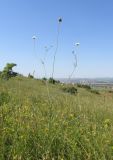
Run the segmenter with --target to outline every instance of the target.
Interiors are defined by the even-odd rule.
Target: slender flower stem
[[[54,52],[53,65],[52,70],[53,68],[52,73],[52,79],[54,76],[55,65],[57,50],[58,52],[59,41],[60,27],[60,23],[63,21],[59,21],[58,24],[57,33],[56,46],[55,52]],[[60,18],[59,20],[61,20]]]

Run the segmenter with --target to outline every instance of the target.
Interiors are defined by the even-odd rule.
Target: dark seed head
[[[62,18],[60,18],[58,20],[60,24],[62,22]]]

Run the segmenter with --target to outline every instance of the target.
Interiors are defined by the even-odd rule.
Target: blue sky
[[[58,51],[56,56],[55,69],[54,77],[68,77],[73,69],[73,64],[74,60],[73,57],[72,52],[75,48],[74,44],[79,41],[80,45],[77,52],[78,56],[78,66],[75,73],[74,73],[73,77],[113,77],[113,0],[0,0],[0,69],[1,71],[7,62],[13,62],[17,64],[17,68],[16,66],[14,70],[26,75],[30,72],[32,74],[35,69],[35,77],[44,77],[44,71],[43,66],[40,59],[44,58],[46,54],[45,66],[48,77],[52,75],[52,67],[53,57],[56,45],[56,41],[58,21],[58,17],[62,17],[63,21],[60,27],[59,44]],[[33,46],[33,42],[32,38],[33,34],[37,36],[35,52],[34,53]],[[45,52],[45,46],[49,47],[52,45],[53,47],[46,53]]]

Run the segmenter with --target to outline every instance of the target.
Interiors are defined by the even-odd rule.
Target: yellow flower
[[[105,119],[104,123],[106,124],[110,124],[110,119]]]
[[[71,113],[70,116],[72,119],[74,115]]]
[[[110,119],[105,119],[104,123],[104,127],[107,128],[110,124]]]

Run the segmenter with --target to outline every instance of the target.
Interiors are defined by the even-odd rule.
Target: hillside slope
[[[113,160],[113,93],[109,93],[102,90],[100,94],[96,94],[84,88],[78,88],[78,93],[74,95],[67,93],[62,90],[63,86],[60,84],[53,85],[51,84],[47,84],[41,80],[37,80],[25,78],[15,78],[8,81],[0,81],[0,123],[1,121],[0,130],[0,159],[3,160],[46,160],[82,160],[88,159],[99,160],[97,159],[106,160],[104,159]]]

